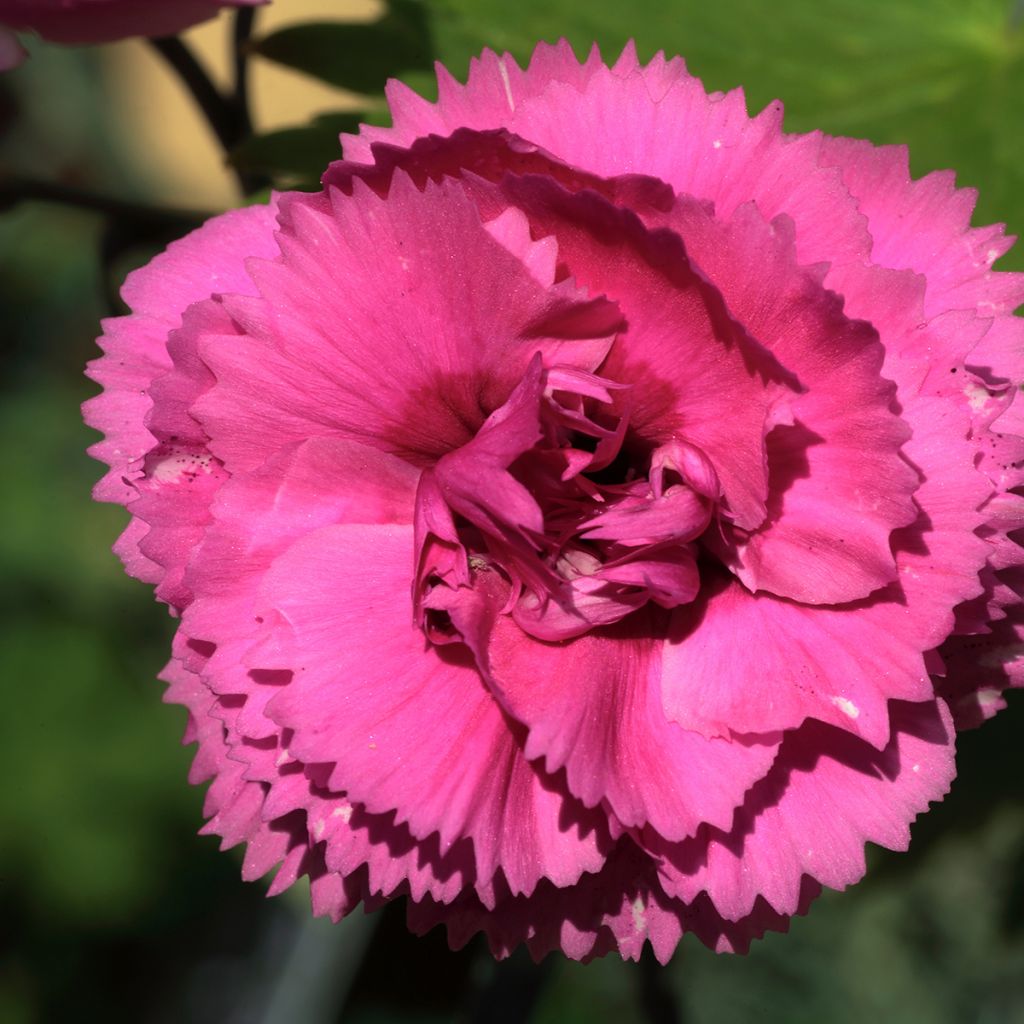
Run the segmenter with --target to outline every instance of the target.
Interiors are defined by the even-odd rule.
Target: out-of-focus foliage
[[[106,233],[102,217],[52,206],[28,205],[0,214],[0,329],[3,522],[0,531],[0,657],[5,697],[0,754],[0,1019],[6,1023],[87,1020],[203,1024],[329,1024],[341,1000],[330,959],[357,958],[367,934],[310,922],[300,896],[263,903],[261,888],[238,880],[239,857],[217,853],[212,839],[197,838],[202,794],[184,783],[190,753],[177,745],[184,714],[161,705],[155,675],[166,656],[169,623],[143,587],[124,578],[109,548],[124,520],[121,511],[90,503],[87,491],[101,471],[83,452],[95,437],[79,422],[78,403],[96,390],[80,376],[104,309],[99,247]],[[654,1021],[642,1009],[670,996],[684,1003],[692,1024],[730,1021],[931,1024],[1024,1022],[1024,801],[1019,766],[1022,702],[1001,717],[960,741],[961,774],[949,799],[918,823],[910,855],[873,854],[868,879],[849,893],[827,895],[785,936],[770,936],[745,959],[718,957],[691,941],[663,973],[607,959],[587,967],[554,961],[542,972],[520,958],[496,969],[478,946],[451,955],[439,933],[418,941],[406,934],[398,907],[384,913],[350,989],[345,1024],[501,1019],[497,1009],[534,998],[537,1024]],[[395,72],[429,95],[433,87],[424,62],[434,56],[464,77],[470,57],[487,44],[526,61],[537,39],[570,38],[580,54],[595,39],[611,57],[633,36],[643,58],[660,49],[679,54],[714,89],[743,85],[755,110],[778,95],[787,105],[787,126],[910,143],[915,174],[949,166],[982,194],[977,222],[1002,221],[1024,229],[1024,8],[1015,0],[774,0],[589,0],[404,0],[382,24],[279,31],[259,44],[261,53],[366,94],[360,117],[378,120],[384,79]],[[146,190],[105,128],[109,104],[96,54],[41,47],[26,66],[0,83],[0,188],[7,170],[144,201]],[[310,189],[354,115],[345,112],[253,140],[234,151],[235,164]],[[308,997],[299,1016],[288,1014],[297,990]],[[1024,247],[1003,265],[1024,267]]]
[[[431,67],[432,56],[426,6],[418,0],[392,0],[382,17],[369,23],[350,23],[342,21],[304,24],[285,28],[259,41],[254,50],[264,57],[316,76],[333,85],[359,92],[376,92],[385,78]]]
[[[284,129],[253,137],[236,148],[231,155],[231,163],[240,169],[269,176],[281,186],[310,190],[316,189],[328,160],[338,157],[338,139],[341,132],[357,132],[360,121],[365,121],[365,116],[349,112],[318,115],[312,122],[304,126]]]

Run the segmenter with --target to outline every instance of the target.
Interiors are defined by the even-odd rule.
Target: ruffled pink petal
[[[569,281],[538,282],[539,263],[526,267],[482,223],[476,209],[455,184],[428,185],[422,193],[400,175],[383,200],[358,183],[352,198],[333,191],[331,202],[295,199],[284,206],[283,260],[248,264],[261,292],[260,300],[226,300],[225,304],[248,336],[232,346],[200,345],[200,355],[219,381],[191,410],[214,439],[212,448],[232,472],[256,468],[279,447],[312,436],[343,436],[389,450],[422,464],[470,440],[488,413],[502,404],[536,352],[548,359],[592,370],[603,358],[620,316],[610,302],[588,299]]]
[[[379,142],[406,147],[416,139],[430,134],[447,135],[459,127],[485,129],[504,124],[511,113],[527,99],[542,92],[553,82],[566,82],[579,89],[602,65],[599,52],[593,47],[582,66],[576,58],[569,43],[563,39],[554,45],[541,43],[536,47],[527,70],[523,71],[509,54],[499,55],[487,49],[479,57],[471,59],[467,83],[462,85],[440,64],[435,65],[438,79],[439,100],[436,104],[428,102],[396,79],[388,83],[386,92],[394,127],[385,128],[363,125],[358,135],[342,134],[341,139],[346,160],[364,163],[372,162],[371,146]]]
[[[561,254],[581,284],[618,302],[628,324],[600,370],[604,377],[632,385],[622,401],[628,410],[630,429],[637,438],[657,444],[682,437],[705,454],[717,472],[731,516],[739,526],[754,527],[764,518],[767,483],[764,438],[776,421],[788,417],[789,376],[784,369],[731,318],[718,293],[692,267],[679,236],[666,230],[647,231],[636,217],[591,192],[572,195],[551,181],[531,177],[505,180],[502,193],[528,216],[535,232],[556,237]],[[722,417],[720,395],[730,394],[730,416]]]
[[[310,854],[315,849],[325,871],[341,876],[350,892],[354,884],[366,901],[408,894],[417,900],[428,896],[445,904],[474,883],[475,871],[472,843],[463,839],[441,852],[438,834],[418,841],[404,826],[394,824],[394,814],[373,815],[360,805],[351,803],[344,793],[331,791],[323,786],[323,766],[307,766],[296,760],[284,744],[287,734],[272,741],[253,741],[238,735],[249,694],[245,702],[220,700],[210,713],[224,723],[230,761],[243,765],[245,782],[261,784],[264,795],[260,818],[274,826],[286,821],[293,831],[296,820]],[[280,861],[278,841],[263,842],[265,830],[249,841],[242,875],[248,879],[259,877]],[[283,883],[280,871],[275,879],[275,888]]]
[[[563,794],[550,776],[528,763],[522,753],[520,731],[508,720],[481,682],[472,657],[462,648],[427,649],[422,633],[412,625],[410,592],[413,545],[411,528],[383,526],[335,526],[308,535],[274,563],[262,587],[265,605],[283,617],[299,660],[291,666],[294,678],[267,707],[277,724],[294,732],[288,747],[301,761],[333,764],[329,783],[377,814],[397,809],[397,820],[422,839],[439,831],[443,849],[463,836],[473,840],[479,881],[487,883],[500,866],[516,892],[530,892],[542,876],[566,886],[603,863],[603,814],[586,812]]]
[[[309,870],[311,860],[303,820],[293,815],[265,821],[262,814],[265,785],[244,779],[245,765],[231,760],[222,722],[212,715],[218,701],[193,673],[187,671],[179,661],[172,661],[160,676],[169,683],[164,701],[184,705],[189,711],[189,723],[184,742],[196,742],[198,747],[189,778],[194,784],[213,779],[204,804],[204,814],[209,820],[201,832],[222,836],[222,849],[244,842],[248,843],[244,873],[248,878],[258,877],[279,863],[281,887],[285,888]]]
[[[917,632],[923,650],[937,645],[953,628],[952,607],[979,594],[978,576],[990,548],[976,533],[987,519],[983,508],[993,495],[993,479],[984,470],[990,440],[978,411],[990,401],[986,390],[980,404],[974,394],[981,384],[969,380],[963,362],[986,328],[971,315],[952,313],[926,319],[920,282],[905,274],[853,265],[832,270],[826,280],[842,289],[850,313],[863,316],[870,312],[887,352],[883,372],[897,383],[897,397],[903,418],[913,426],[913,437],[903,445],[903,454],[922,478],[913,498],[921,511],[917,522],[894,532],[893,543],[909,626]]]
[[[1024,375],[1024,318],[1017,316],[1001,316],[988,322],[989,326],[984,336],[971,350],[968,361],[972,369],[987,380],[1008,382],[1021,380]]]
[[[250,650],[265,631],[256,607],[261,579],[276,557],[313,529],[340,522],[406,523],[410,521],[418,471],[394,457],[355,443],[330,439],[314,439],[278,454],[256,473],[231,479],[221,490],[211,510],[212,519],[185,581],[197,598],[182,612],[182,631],[206,647],[209,654],[194,666],[215,692],[248,695],[234,726],[244,736],[259,739],[278,734],[278,728],[263,712],[275,689],[255,684],[248,659]]]
[[[374,142],[406,147],[427,134],[448,135],[462,126],[481,131],[503,127],[542,147],[570,165],[607,177],[639,173],[664,180],[677,192],[712,201],[719,215],[729,217],[735,207],[753,199],[767,220],[785,212],[797,224],[797,250],[801,264],[866,260],[871,244],[865,223],[836,169],[819,163],[822,139],[819,135],[785,136],[781,133],[782,105],[776,101],[755,118],[748,117],[742,91],[709,95],[699,80],[687,74],[682,60],[665,61],[661,54],[641,68],[629,46],[614,69],[603,67],[592,52],[581,66],[563,40],[553,51],[541,45],[534,56],[544,70],[523,76],[511,56],[486,53],[472,69],[470,82],[462,87],[445,74],[436,107],[395,82],[388,91],[395,123],[393,129],[363,128],[359,137],[343,136],[346,159],[369,163]]]
[[[104,334],[98,341],[105,355],[89,364],[87,374],[105,389],[82,406],[86,422],[106,435],[89,452],[111,468],[94,490],[96,499],[127,504],[140,496],[135,483],[142,474],[141,460],[158,442],[146,424],[152,405],[149,387],[172,367],[167,349],[169,333],[180,327],[186,307],[224,289],[251,294],[252,285],[244,271],[243,260],[250,254],[270,255],[277,250],[273,238],[275,207],[250,207],[218,216],[174,244],[144,267],[130,274],[121,292],[133,314],[104,321]],[[125,533],[118,550],[129,571],[153,582],[154,565],[137,551],[136,542],[145,534],[136,527]]]
[[[145,418],[152,404],[147,392],[151,382],[171,368],[166,349],[168,331],[161,322],[145,316],[130,316],[103,321],[105,334],[98,341],[105,355],[89,364],[87,375],[103,387],[103,392],[83,404],[83,413],[87,424],[105,435],[104,439],[91,446],[88,453],[111,467],[94,489],[95,499],[125,504],[137,495],[130,481],[138,472],[131,467],[153,447],[157,441],[145,426]]]
[[[256,747],[241,744],[233,728],[235,714],[178,662],[172,662],[162,674],[169,684],[166,699],[190,708],[190,726],[185,742],[199,742],[190,778],[194,783],[214,778],[204,811],[210,819],[203,832],[222,836],[225,846],[247,843],[241,874],[247,880],[255,880],[276,867],[278,871],[270,887],[270,896],[286,890],[303,874],[323,878],[313,899],[319,911],[338,919],[353,909],[361,899],[408,894],[447,903],[473,882],[473,850],[461,842],[442,855],[436,836],[416,841],[405,828],[394,824],[392,815],[372,815],[340,794],[325,792],[305,774],[302,764],[282,754],[277,745],[262,745],[271,769],[262,771]]]
[[[134,314],[153,317],[171,329],[180,325],[183,311],[193,303],[217,294],[234,293],[252,295],[256,293],[245,266],[249,258],[270,259],[278,252],[274,236],[278,203],[276,199],[265,205],[254,205],[227,212],[211,219],[199,228],[171,244],[145,266],[129,274],[121,290],[122,297]]]
[[[927,317],[952,309],[978,309],[984,316],[1011,311],[1024,301],[1024,274],[992,271],[992,263],[1007,250],[1014,239],[1004,237],[1002,226],[971,229],[970,220],[977,196],[973,189],[956,190],[952,171],[935,172],[915,182],[910,178],[907,149],[902,146],[876,147],[864,140],[827,138],[822,151],[823,162],[836,165],[868,222],[872,241],[871,262],[884,267],[912,270],[924,276],[927,283],[925,310]]]
[[[716,952],[746,952],[752,940],[770,931],[787,931],[790,917],[778,914],[763,900],[758,900],[749,916],[737,921],[726,920],[703,894],[690,904],[669,897],[662,887],[655,862],[627,838],[620,842],[599,874],[584,876],[573,889],[556,889],[544,881],[531,897],[516,897],[503,892],[491,908],[468,893],[447,907],[430,900],[408,904],[409,928],[421,934],[440,924],[446,928],[451,948],[460,949],[478,932],[484,932],[493,955],[501,960],[524,943],[536,961],[553,951],[586,962],[614,951],[625,959],[638,960],[647,942],[662,965],[670,960],[683,934],[690,931]],[[820,889],[808,879],[804,885],[799,913],[804,913]]]
[[[662,857],[661,882],[670,895],[689,902],[705,891],[726,920],[743,920],[763,897],[778,914],[791,915],[800,907],[804,875],[832,889],[842,889],[860,879],[865,871],[864,846],[867,841],[895,850],[905,850],[910,842],[910,823],[932,803],[944,797],[955,774],[952,719],[943,702],[892,705],[892,739],[880,752],[852,736],[816,721],[787,736],[775,765],[763,781],[752,788],[731,830],[704,829],[692,840],[672,846],[646,832],[644,838],[651,853]]]
[[[906,625],[910,615],[897,596],[835,608],[800,605],[766,595],[753,595],[735,581],[705,575],[701,593],[693,603],[675,610],[662,654],[662,697],[665,716],[685,728],[710,737],[793,728],[812,717],[852,732],[879,749],[889,740],[889,699],[928,701],[932,691],[918,636]]]
[[[569,790],[589,807],[605,801],[618,820],[628,827],[648,823],[661,834],[678,839],[692,834],[703,821],[728,822],[751,784],[764,775],[774,758],[779,737],[709,739],[666,721],[661,706],[660,639],[664,615],[639,611],[625,620],[563,644],[534,641],[505,617],[496,622],[489,649],[491,680],[503,704],[530,729],[525,752],[530,759],[543,756],[549,772],[565,767]]]
[[[717,219],[696,203],[681,202],[672,216],[692,258],[721,292],[732,315],[784,365],[794,368],[805,391],[789,403],[794,424],[777,427],[768,437],[767,461],[770,468],[768,518],[753,534],[726,533],[735,546],[728,558],[737,575],[750,590],[764,590],[808,604],[835,604],[862,598],[895,579],[897,571],[890,545],[890,533],[918,518],[911,496],[919,484],[917,474],[898,454],[912,431],[891,409],[895,387],[879,375],[885,353],[870,325],[845,318],[841,300],[796,266],[791,221],[766,222],[752,203],[737,208],[728,223]],[[759,273],[751,275],[744,260],[756,251]]]

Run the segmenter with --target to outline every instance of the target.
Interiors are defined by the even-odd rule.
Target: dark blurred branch
[[[244,127],[246,138],[253,133],[249,106],[248,85],[248,64],[250,48],[249,44],[256,13],[255,7],[243,7],[238,10],[235,16],[233,38],[234,72],[234,92],[233,99],[240,121]]]
[[[221,145],[226,149],[232,148],[240,139],[236,115],[229,100],[223,96],[189,48],[177,36],[150,39],[151,44],[173,69],[189,90]]]
[[[236,18],[233,42],[235,84],[233,92],[226,95],[220,91],[183,40],[173,36],[151,39],[150,43],[171,67],[188,89],[214,133],[226,156],[251,135],[251,123],[247,95],[247,45],[253,22],[254,9],[248,8],[240,12]],[[269,184],[263,177],[234,167],[234,172],[243,194],[250,195]]]
[[[209,212],[172,209],[111,197],[56,183],[20,178],[0,178],[0,211],[15,207],[23,202],[47,202],[96,212],[118,220],[129,220],[138,224],[178,231],[182,234],[197,227],[213,214]]]

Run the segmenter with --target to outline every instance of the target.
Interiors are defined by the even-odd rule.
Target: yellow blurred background
[[[226,167],[222,150],[178,78],[146,41],[132,40],[106,46],[104,65],[113,102],[111,119],[132,143],[124,149],[130,153],[154,200],[195,208],[220,208],[237,205],[239,198],[235,179]],[[257,133],[300,124],[315,114],[356,108],[358,101],[354,95],[268,61],[255,60],[250,63],[250,97]],[[380,15],[383,8],[382,0],[290,0],[257,9],[255,35],[263,35],[290,24],[320,20],[372,21]],[[231,11],[223,11],[220,16],[188,31],[182,37],[221,86],[228,84]]]

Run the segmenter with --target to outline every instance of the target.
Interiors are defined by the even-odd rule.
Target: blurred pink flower
[[[956,190],[948,171],[911,181],[904,149],[783,131],[779,103],[749,118],[741,92],[708,95],[679,59],[639,64],[632,46],[609,68],[595,51],[581,65],[566,44],[538,47],[528,68],[485,51],[462,86],[442,70],[436,105],[392,82],[393,125],[344,138],[345,160],[328,168],[320,194],[294,194],[216,218],[128,278],[123,293],[132,315],[108,321],[92,375],[106,390],[87,404],[87,420],[107,436],[93,451],[111,467],[96,497],[125,504],[133,517],[116,550],[180,617],[167,699],[189,708],[195,782],[211,778],[205,830],[246,846],[246,879],[278,867],[272,893],[309,874],[315,912],[335,917],[406,894],[413,929],[444,923],[455,946],[482,929],[499,956],[521,943],[583,959],[611,950],[636,958],[647,940],[664,961],[687,930],[718,950],[738,949],[804,910],[823,885],[841,889],[863,876],[865,842],[905,849],[912,819],[945,794],[953,776],[953,728],[990,715],[1022,674],[1021,549],[1008,536],[1024,524],[1019,413],[1024,276],[990,269],[1011,244],[1000,227],[970,228],[974,193]]]
[[[14,32],[34,31],[47,41],[65,44],[96,44],[137,36],[157,37],[173,34],[212,17],[223,7],[257,6],[270,0],[0,0],[0,70],[7,70],[20,64],[26,55]]]

